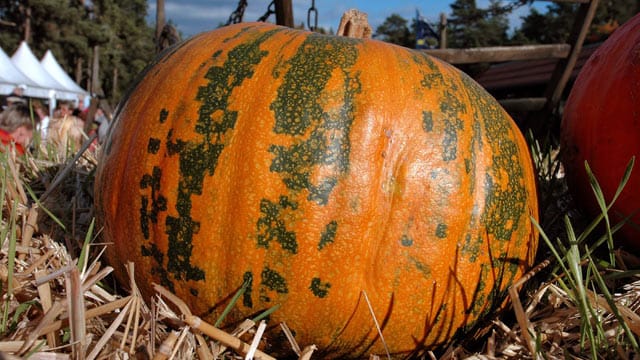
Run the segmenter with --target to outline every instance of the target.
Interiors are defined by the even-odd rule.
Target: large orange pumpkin
[[[611,201],[622,178],[626,167],[632,157],[640,157],[640,13],[620,27],[592,54],[579,73],[566,104],[561,129],[561,145],[568,183],[579,203],[593,216],[600,213],[583,163],[587,161],[602,188],[606,201]],[[630,221],[636,225],[624,225],[620,243],[640,250],[640,175],[636,166],[623,192],[610,211],[613,224],[632,214]]]
[[[152,281],[164,285],[188,303],[195,313],[213,320],[245,281],[250,285],[228,320],[235,321],[280,304],[269,320],[275,329],[284,320],[302,346],[316,344],[325,357],[363,356],[372,353],[385,354],[364,294],[369,300],[391,353],[401,354],[445,344],[504,303],[507,288],[522,275],[534,258],[538,238],[529,218],[538,216],[531,160],[523,137],[503,109],[477,84],[454,67],[418,52],[377,41],[321,35],[272,25],[244,23],[201,34],[173,49],[151,66],[119,110],[98,169],[95,189],[98,211],[108,242],[108,259],[120,270],[124,261],[135,261],[140,289],[150,296]]]

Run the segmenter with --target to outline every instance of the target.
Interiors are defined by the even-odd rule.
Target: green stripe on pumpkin
[[[270,290],[279,293],[285,294],[289,292],[287,284],[286,279],[276,271],[269,268],[265,267],[261,274],[261,285]]]
[[[402,246],[407,247],[409,247],[413,245],[414,244],[414,240],[409,236],[407,234],[403,234],[400,241]]]
[[[271,201],[267,199],[262,199],[260,205],[261,216],[257,221],[257,243],[258,247],[269,248],[271,242],[275,240],[285,250],[295,255],[298,250],[298,245],[295,233],[286,229],[285,212],[287,209],[294,210],[298,209],[298,203],[290,201],[287,196],[281,196],[277,203]]]
[[[477,235],[474,240],[471,234],[466,234],[465,239],[463,245],[461,249],[461,254],[468,256],[468,261],[472,263],[476,262],[481,249],[484,243],[484,241],[481,235]]]
[[[354,44],[362,41],[355,39],[308,35],[294,56],[286,61],[290,69],[284,77],[282,85],[278,88],[277,97],[271,105],[275,118],[274,133],[294,137],[292,146],[272,145],[269,150],[274,156],[269,170],[280,173],[287,188],[294,191],[308,190],[307,200],[323,205],[327,203],[330,194],[341,176],[348,170],[350,147],[349,135],[354,116],[354,98],[361,90],[358,75],[349,73],[349,68],[355,63],[358,53]],[[323,91],[337,68],[344,79],[344,88],[340,94],[328,94]],[[338,113],[323,110],[321,98],[340,95],[342,107]],[[317,183],[312,183],[311,174],[316,167],[327,167],[331,169],[330,174],[323,178]]]
[[[159,139],[154,138],[150,138],[148,142],[147,148],[147,152],[150,154],[157,154],[160,148],[161,142],[161,140]]]
[[[161,124],[166,122],[167,119],[169,114],[168,110],[163,108],[160,112],[159,117],[159,121]]]
[[[167,287],[170,291],[175,292],[175,288],[174,284],[170,278],[167,270],[162,266],[164,257],[164,253],[160,251],[156,244],[152,243],[149,246],[141,245],[141,252],[142,256],[146,256],[154,258],[155,263],[152,267],[151,272],[152,273],[160,278],[160,285]]]
[[[436,228],[435,234],[437,238],[443,239],[447,237],[447,232],[448,228],[447,224],[443,223],[439,223]]]
[[[325,298],[328,294],[330,287],[331,289],[331,284],[327,282],[323,283],[320,278],[316,277],[314,277],[311,282],[311,284],[309,288],[316,297],[321,298]]]
[[[322,232],[320,240],[317,246],[318,250],[322,250],[326,246],[334,242],[337,230],[338,224],[336,220],[332,220],[332,221],[328,223],[325,227],[324,231]]]
[[[433,131],[433,112],[431,111],[425,111],[427,110],[423,111],[423,117],[422,126],[424,130],[424,131],[429,132]]]
[[[425,279],[427,279],[431,278],[431,268],[426,264],[421,261],[417,258],[410,255],[406,255],[407,259],[414,265],[415,269],[423,275]]]
[[[205,176],[210,176],[214,174],[218,159],[226,144],[227,139],[234,127],[237,117],[237,112],[229,108],[228,100],[233,90],[245,80],[252,77],[255,68],[269,52],[260,49],[260,45],[278,30],[257,34],[253,42],[245,42],[230,50],[224,63],[219,66],[210,66],[204,77],[209,82],[199,88],[196,97],[201,104],[194,130],[203,136],[202,142],[187,141],[174,137],[172,129],[167,132],[167,156],[179,156],[179,178],[176,205],[177,216],[167,216],[165,222],[168,245],[166,270],[179,280],[205,280],[204,270],[192,265],[191,258],[193,247],[192,242],[193,236],[199,232],[200,222],[191,216],[192,195],[201,195]],[[160,124],[167,121],[169,114],[164,108],[160,114]],[[217,50],[211,58],[214,63],[220,63],[221,50]],[[160,145],[154,142],[152,149]]]
[[[517,135],[513,133],[511,120],[504,115],[504,110],[495,102],[491,102],[486,99],[485,91],[471,79],[467,76],[461,76],[466,89],[470,93],[469,98],[473,106],[480,113],[473,116],[480,116],[483,120],[485,138],[493,153],[491,171],[486,174],[484,184],[486,191],[485,207],[482,213],[481,220],[490,234],[494,235],[496,239],[503,241],[510,241],[513,233],[520,222],[520,217],[525,211],[528,196],[525,186],[524,173],[519,152],[518,146],[512,139]],[[507,185],[504,189],[498,184],[503,176],[507,176]]]
[[[423,78],[420,81],[421,86],[428,90],[435,89],[443,89],[442,98],[440,102],[440,116],[438,120],[442,121],[443,131],[444,135],[442,141],[442,157],[444,161],[452,161],[456,159],[458,155],[458,132],[463,130],[464,125],[460,115],[468,110],[464,102],[458,98],[459,94],[459,87],[452,78],[444,77],[432,60],[427,57],[421,57],[417,56],[413,59],[418,63],[426,66],[420,69]],[[433,131],[434,121],[432,114],[426,111],[423,111],[422,127],[425,132],[429,132]]]
[[[141,195],[140,222],[141,226],[141,230],[145,239],[149,239],[150,235],[150,227],[149,222],[157,225],[157,221],[159,212],[167,210],[167,198],[160,194],[160,187],[162,175],[162,169],[158,166],[154,166],[152,170],[152,174],[144,174],[140,182],[140,190],[148,190],[148,195]],[[151,199],[151,203],[149,205],[149,199]]]

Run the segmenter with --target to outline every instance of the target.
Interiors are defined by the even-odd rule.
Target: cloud
[[[218,19],[226,19],[233,10],[232,6],[218,5],[190,4],[179,4],[172,2],[167,2],[165,5],[165,9],[166,13],[171,15],[170,18],[178,18],[184,20],[197,20],[195,21]]]

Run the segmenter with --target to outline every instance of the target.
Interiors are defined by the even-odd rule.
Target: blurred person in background
[[[23,103],[16,103],[9,106],[0,113],[0,142],[2,145],[3,150],[10,146],[14,146],[18,154],[24,154],[32,139],[33,135],[34,121],[31,119],[29,107]]]
[[[50,120],[48,109],[40,100],[34,100],[31,102],[33,110],[38,117],[39,123],[38,129],[40,133],[41,138],[44,139],[46,138],[48,128]]]
[[[20,84],[13,89],[12,93],[9,94],[5,99],[3,105],[3,109],[4,109],[15,103],[22,103],[26,104],[27,100],[24,94],[24,92],[27,88],[25,84]]]
[[[71,103],[68,101],[61,100],[63,101],[58,101],[57,104],[56,108],[53,113],[53,118],[63,118],[67,116],[72,116],[74,110]]]
[[[74,110],[71,103],[66,101],[59,101],[57,107],[49,123],[46,133],[45,143],[49,146],[53,146],[59,155],[66,156],[72,154],[79,150],[83,142],[87,137],[83,131],[84,125],[84,119],[79,116],[74,115]]]

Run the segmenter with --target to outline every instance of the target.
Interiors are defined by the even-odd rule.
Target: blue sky
[[[367,13],[371,24],[374,29],[382,23],[384,19],[393,13],[397,13],[406,19],[414,18],[417,9],[428,22],[437,23],[439,18],[439,14],[443,12],[449,15],[451,1],[425,0],[395,0],[391,1],[369,0],[315,0],[315,7],[318,11],[318,25],[327,29],[337,30],[340,18],[345,11],[352,8],[356,8]],[[165,0],[165,8],[167,20],[171,20],[175,24],[185,37],[216,28],[221,23],[225,23],[232,11],[236,9],[238,0]],[[245,12],[244,21],[254,21],[264,14],[271,0],[247,0],[248,6]],[[294,23],[306,22],[308,10],[311,4],[312,0],[293,0]],[[521,17],[529,12],[528,6],[523,6],[510,19],[512,27],[516,25]],[[148,23],[155,23],[156,0],[149,0]],[[477,0],[477,6],[483,8],[487,6],[489,0]],[[271,15],[270,21],[275,22],[275,15]],[[543,11],[546,6],[536,5]]]

